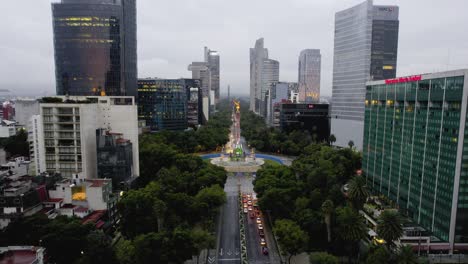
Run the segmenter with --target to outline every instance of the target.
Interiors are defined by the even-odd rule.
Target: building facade
[[[103,178],[112,179],[113,186],[116,188],[121,189],[129,185],[133,175],[134,175],[133,168],[133,143],[129,140],[124,138],[122,133],[118,133],[112,132],[106,129],[101,128],[96,130],[97,160],[98,166],[97,170],[98,178]]]
[[[136,0],[62,0],[58,3],[52,3],[53,23],[55,55],[56,85],[58,95],[122,95],[137,96],[137,59]]]
[[[39,113],[39,101],[35,99],[19,99],[15,101],[15,120],[19,126],[26,127],[27,127],[29,121],[32,116],[40,114]]]
[[[330,136],[329,105],[327,104],[316,104],[294,103],[279,103],[280,119],[280,129],[283,131],[289,132],[297,130],[301,130],[308,131],[315,142],[326,142]]]
[[[211,50],[206,47],[204,47],[205,62],[206,62],[209,68],[210,72],[210,79],[211,87],[210,92],[212,91],[214,94],[214,100],[212,100],[211,104],[216,106],[219,102],[220,94],[220,57],[218,52],[216,51]]]
[[[259,113],[260,104],[261,98],[262,76],[263,70],[263,63],[265,59],[268,59],[268,50],[264,46],[264,40],[265,39],[261,38],[255,41],[255,48],[250,48],[250,105],[249,109],[254,112]]]
[[[405,77],[367,83],[365,102],[365,116],[363,162],[363,170],[369,187],[376,193],[384,194],[396,203],[402,212],[437,238],[436,242],[441,242],[440,249],[452,251],[457,249],[457,243],[468,243],[468,131],[467,126],[468,70],[454,71]]]
[[[138,84],[138,107],[139,119],[146,120],[146,124],[150,127],[152,131],[171,130],[182,130],[187,129],[188,125],[187,118],[187,105],[190,98],[188,98],[188,92],[190,88],[199,88],[199,81],[191,79],[139,79]]]
[[[268,100],[265,98],[268,92],[275,83],[279,82],[279,62],[275,60],[267,59],[263,61],[261,78],[262,82],[260,93],[260,98],[258,102],[259,106],[258,110],[258,114],[267,119],[267,111]]]
[[[299,95],[299,100],[302,102],[309,102],[318,103],[320,100],[320,85],[321,63],[321,55],[319,49],[307,49],[302,51],[299,56],[298,73]]]
[[[335,14],[334,59],[332,94],[332,108],[331,112],[332,122],[332,132],[337,140],[335,145],[345,147],[351,139],[358,149],[362,149],[364,120],[364,112],[365,82],[372,80],[381,80],[395,77],[396,71],[398,38],[399,22],[399,10],[397,6],[374,6],[372,0],[368,0],[363,3]]]
[[[41,122],[41,124],[34,123],[30,126],[34,128],[30,141],[36,142],[31,150],[36,164],[37,173],[47,172],[51,173],[58,172],[64,177],[69,178],[76,174],[81,173],[88,179],[97,178],[98,173],[96,129],[102,128],[115,132],[123,133],[123,137],[132,142],[134,177],[139,176],[138,135],[137,108],[133,97],[119,96],[78,96],[70,97],[55,97],[43,98],[40,104],[40,116],[32,119],[33,122]]]
[[[203,111],[202,92],[201,88],[195,87],[187,87],[187,96],[188,100],[187,105],[187,118],[188,126],[194,128],[195,128],[203,123]]]
[[[273,83],[268,92],[267,111],[267,116],[266,121],[269,126],[279,125],[279,118],[280,114],[279,109],[279,104],[283,102],[287,102],[289,97],[290,87],[290,83],[284,82]]]

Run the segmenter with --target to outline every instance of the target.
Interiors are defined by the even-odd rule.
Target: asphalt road
[[[227,196],[227,203],[222,207],[219,222],[219,240],[216,257],[217,259],[217,263],[240,263],[240,249],[239,212],[238,189],[238,182],[235,176],[228,176],[224,189]]]
[[[280,263],[279,255],[276,249],[275,243],[272,235],[271,230],[265,221],[264,216],[261,216],[264,227],[265,238],[266,240],[269,253],[268,255],[263,255],[261,251],[260,238],[258,234],[258,230],[256,222],[256,218],[252,219],[246,214],[246,224],[245,222],[246,230],[247,250],[248,260],[249,264],[266,264],[268,263],[273,264]],[[239,182],[243,193],[253,193],[252,175],[247,174],[238,174],[236,176]]]

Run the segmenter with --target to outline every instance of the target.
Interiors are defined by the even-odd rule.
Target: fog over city
[[[221,94],[225,94],[228,83],[233,94],[249,94],[249,48],[253,47],[256,39],[263,37],[271,58],[280,61],[280,81],[297,81],[298,56],[301,49],[312,48],[321,49],[322,65],[321,95],[331,95],[333,59],[334,13],[362,2],[362,0],[323,0],[319,1],[303,0],[246,0],[230,1],[208,0],[185,0],[169,1],[137,0],[138,40],[138,76],[168,78],[191,77],[187,67],[191,62],[202,60],[204,45],[221,53]],[[468,6],[467,0],[440,1],[436,0],[376,0],[373,4],[385,4],[398,5],[400,9],[400,22],[397,76],[462,68],[468,68],[468,37],[466,33],[468,18],[464,13]],[[15,95],[39,95],[55,93],[54,64],[51,6],[48,0],[2,1],[1,14],[4,26],[0,27],[1,40],[0,45],[0,89],[9,89]]]

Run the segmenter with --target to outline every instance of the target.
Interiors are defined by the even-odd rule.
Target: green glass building
[[[413,76],[380,81],[368,82],[366,86],[364,139],[363,150],[363,169],[369,187],[376,193],[382,194],[396,202],[400,210],[415,222],[429,231],[440,242],[445,243],[450,252],[457,249],[457,244],[468,243],[468,131],[467,124],[468,70],[453,71]]]

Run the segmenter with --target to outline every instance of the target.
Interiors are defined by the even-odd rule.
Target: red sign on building
[[[401,83],[412,82],[419,81],[423,78],[422,77],[421,75],[413,75],[415,76],[402,77],[393,79],[389,79],[385,80],[385,84],[392,84]]]

